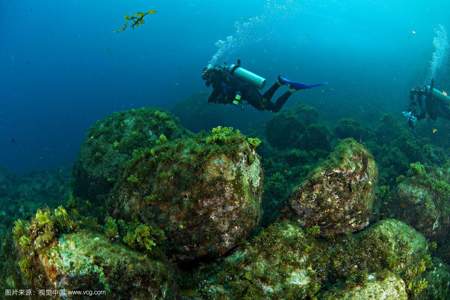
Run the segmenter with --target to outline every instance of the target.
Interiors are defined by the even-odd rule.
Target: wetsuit
[[[428,117],[432,120],[435,120],[439,117],[450,120],[450,101],[445,101],[440,99],[436,97],[430,96],[427,91],[427,87],[422,89],[412,89],[410,96],[410,103],[409,110],[416,116],[419,121]]]
[[[236,98],[239,95],[242,100],[247,102],[258,110],[266,110],[274,112],[278,112],[284,105],[289,98],[294,93],[291,91],[287,91],[277,99],[277,100],[274,104],[271,100],[277,90],[282,86],[279,82],[276,82],[262,95],[258,88],[234,76],[227,70],[223,68],[217,68],[211,75],[210,81],[213,88],[213,93],[208,97],[208,102],[212,103],[231,104]]]

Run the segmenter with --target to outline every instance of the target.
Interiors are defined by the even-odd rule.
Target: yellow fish
[[[157,13],[157,11],[153,9],[149,10],[148,10],[147,14],[152,15]]]
[[[434,128],[432,130],[433,135],[434,133],[435,135],[438,131],[438,129]]]

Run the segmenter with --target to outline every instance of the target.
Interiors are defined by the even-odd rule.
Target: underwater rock
[[[81,147],[79,157],[74,166],[73,174],[74,178],[74,191],[75,195],[93,201],[103,197],[108,194],[116,182],[123,169],[125,163],[132,158],[133,152],[144,148],[153,146],[160,142],[160,139],[170,139],[178,138],[187,134],[187,131],[180,126],[178,121],[168,113],[159,110],[146,108],[128,110],[127,111],[114,113],[106,118],[95,123],[95,125],[88,131],[87,138]]]
[[[298,142],[302,134],[305,127],[302,122],[295,117],[281,113],[282,114],[276,114],[266,125],[266,133],[267,139],[272,146],[280,149],[293,148]]]
[[[146,255],[132,251],[121,245],[112,243],[102,235],[84,231],[61,236],[55,244],[39,253],[39,262],[48,279],[50,286],[59,289],[63,288],[69,290],[92,289],[105,291],[106,295],[113,295],[117,299],[175,299],[174,295],[175,287],[171,270],[161,261],[150,259]]]
[[[423,274],[423,277],[426,281],[427,285],[424,291],[420,295],[419,299],[436,300],[450,299],[450,267],[441,261],[440,259],[434,258],[432,267]]]
[[[402,277],[406,281],[412,280],[425,271],[429,256],[428,243],[424,236],[413,228],[398,220],[394,219],[386,219],[375,224],[364,231],[359,236],[362,247],[375,263],[376,261],[379,266],[385,265],[391,271]],[[424,269],[420,271],[417,269]]]
[[[366,138],[370,134],[369,130],[365,128],[357,121],[353,119],[348,118],[344,118],[344,119],[339,120],[334,130],[335,135],[340,139],[351,138],[356,139],[354,140],[360,141]]]
[[[362,229],[368,225],[374,198],[374,189],[377,179],[377,167],[371,154],[361,145],[352,139],[346,139],[341,142],[327,160],[314,169],[310,175],[296,190],[291,198],[290,203],[300,222],[306,227],[319,226],[321,230],[321,235],[326,236],[354,232]]]
[[[147,150],[129,165],[111,195],[112,215],[126,219],[138,218],[141,222],[164,229],[172,254],[179,260],[193,260],[204,256],[213,257],[222,255],[244,240],[258,223],[261,213],[261,195],[263,183],[263,174],[259,158],[255,151],[260,141],[252,138],[247,138],[231,128],[218,127],[213,129],[209,135],[175,140]]]
[[[313,108],[303,104],[301,104],[295,107],[277,114],[270,120],[266,123],[266,135],[267,139],[272,146],[279,149],[294,148],[298,146],[302,136],[306,127],[318,121],[318,112]]]
[[[308,234],[294,222],[286,221],[280,223],[276,223],[268,227],[242,249],[237,251],[227,258],[218,268],[217,273],[200,282],[198,291],[202,299],[304,299],[313,298],[320,289],[325,278],[326,264],[318,265],[315,261],[315,257],[320,254],[321,249],[317,241]]]
[[[365,282],[360,285],[351,285],[347,287],[337,289],[334,291],[327,292],[321,295],[320,299],[327,300],[365,300],[374,299],[397,300],[407,300],[408,296],[406,290],[404,281],[396,275],[388,272],[378,275],[380,274],[370,274]]]
[[[16,247],[18,254],[17,260],[22,279],[22,284],[34,289],[50,288],[60,290],[96,290],[104,292],[103,296],[113,295],[115,299],[174,299],[176,288],[173,278],[173,272],[169,265],[161,259],[156,258],[131,250],[123,245],[117,243],[113,243],[103,235],[85,230],[78,230],[75,222],[71,220],[66,210],[60,207],[51,212],[47,209],[38,211],[30,223],[20,220],[16,222],[13,232]]]
[[[413,228],[402,222],[394,219],[386,219],[371,226],[356,234],[339,237],[336,241],[330,240],[326,256],[321,255],[318,260],[326,260],[330,262],[328,267],[329,277],[328,283],[336,284],[338,290],[344,282],[346,286],[361,286],[367,282],[369,274],[382,274],[388,271],[398,276],[405,282],[408,295],[419,295],[425,287],[422,276],[431,264],[431,259],[426,239]]]
[[[403,176],[398,185],[392,197],[396,201],[391,201],[393,206],[390,211],[398,218],[409,224],[425,235],[427,238],[445,243],[448,240],[450,228],[450,163],[440,168],[436,167],[426,167],[419,163],[410,164],[410,169],[407,176]]]
[[[238,250],[208,270],[202,269],[197,289],[198,297],[208,299],[317,299],[324,299],[318,295],[332,295],[336,293],[346,300],[345,295],[375,294],[384,287],[394,296],[396,292],[402,297],[407,293],[412,296],[419,295],[427,288],[423,278],[430,263],[430,258],[426,239],[411,227],[395,219],[388,219],[377,223],[357,234],[345,236],[338,236],[335,240],[319,238],[319,228],[302,228],[298,223],[288,220],[272,224]],[[367,299],[365,298],[349,298],[353,299]]]
[[[304,131],[297,144],[301,149],[312,151],[310,150],[316,150],[329,151],[331,147],[331,134],[328,128],[321,124],[313,124],[306,127]]]

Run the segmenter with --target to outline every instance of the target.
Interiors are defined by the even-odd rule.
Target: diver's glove
[[[402,113],[405,118],[407,119],[408,123],[408,124],[412,129],[416,124],[418,119],[417,118],[411,111],[403,111]]]

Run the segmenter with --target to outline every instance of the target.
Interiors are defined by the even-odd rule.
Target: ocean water
[[[35,296],[66,293],[77,292],[114,299],[390,299],[450,300],[450,34],[450,0],[153,0],[0,0],[0,300],[29,293]],[[240,105],[207,103],[211,90],[202,79],[204,68],[236,63],[240,59],[243,67],[267,79],[266,89],[282,75],[296,82],[325,84],[294,93],[280,112],[259,111],[244,101]],[[433,82],[435,90],[425,119],[414,119],[409,107],[411,92],[421,93]],[[127,20],[141,16],[145,22],[134,27]],[[281,95],[282,86],[273,99]]]
[[[0,165],[19,173],[70,165],[74,160],[87,128],[95,121],[115,111],[144,106],[170,108],[177,102],[206,89],[200,77],[201,71],[209,62],[232,63],[238,58],[242,59],[244,66],[273,81],[279,73],[304,82],[325,81],[330,84],[319,91],[309,91],[297,100],[313,104],[321,111],[339,116],[354,115],[361,111],[368,111],[400,113],[405,108],[409,89],[434,77],[438,86],[449,89],[449,73],[447,56],[450,2],[437,0],[397,1],[384,2],[367,0],[329,1],[199,0],[180,1],[95,1],[71,0],[63,1],[1,0],[0,5]],[[145,26],[119,33],[113,32],[122,25],[124,15],[155,8],[158,14],[147,16]]]

